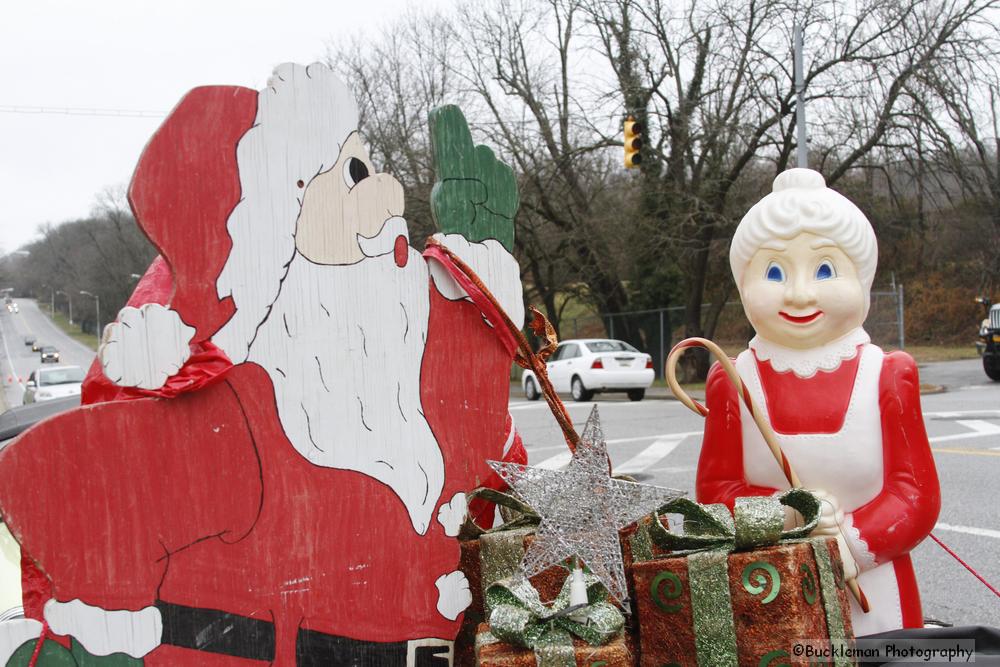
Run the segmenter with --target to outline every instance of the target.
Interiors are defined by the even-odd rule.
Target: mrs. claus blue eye
[[[832,264],[828,261],[823,261],[817,268],[815,276],[815,280],[827,280],[836,277],[836,272]]]
[[[784,273],[781,267],[777,264],[772,262],[766,269],[766,280],[782,283],[785,279]]]

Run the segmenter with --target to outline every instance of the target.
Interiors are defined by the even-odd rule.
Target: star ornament
[[[607,449],[596,405],[587,420],[580,443],[567,467],[559,471],[493,461],[487,462],[518,496],[539,514],[541,521],[534,540],[528,548],[522,561],[522,568],[529,577],[575,556],[579,557],[615,598],[624,603],[628,596],[618,531],[684,493],[677,490],[615,479],[610,476]]]

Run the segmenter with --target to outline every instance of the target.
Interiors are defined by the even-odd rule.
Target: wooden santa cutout
[[[136,219],[160,252],[116,322],[108,327],[84,390],[84,407],[39,424],[0,454],[0,510],[29,558],[28,612],[64,641],[42,643],[37,664],[70,664],[72,656],[150,665],[448,664],[462,612],[471,600],[454,537],[467,510],[464,493],[490,479],[486,459],[525,460],[507,409],[512,352],[445,269],[416,250],[405,220],[403,188],[391,175],[377,172],[357,132],[357,111],[351,92],[326,66],[278,66],[264,91],[219,85],[195,89],[183,98],[145,148],[128,191]],[[460,111],[448,107],[431,115],[439,180],[432,201],[444,245],[474,269],[518,326],[524,318],[518,267],[511,253],[517,196],[512,172],[486,148],[474,146]],[[38,647],[39,622],[26,621],[0,635],[13,664],[25,664]]]

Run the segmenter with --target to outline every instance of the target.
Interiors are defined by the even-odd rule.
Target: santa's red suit
[[[883,353],[860,329],[825,347],[800,353],[776,346],[758,337],[736,360],[736,367],[751,396],[772,425],[781,446],[805,488],[820,489],[836,497],[845,514],[843,533],[861,572],[858,581],[870,603],[872,611],[866,615],[852,599],[852,622],[857,636],[905,627],[923,627],[917,583],[909,554],[932,530],[940,509],[940,489],[920,410],[918,374],[913,358],[903,352]],[[770,495],[789,486],[748,412],[720,365],[715,365],[708,376],[706,392],[709,411],[697,476],[697,497],[700,502],[723,502],[731,507],[738,496]]]
[[[423,536],[415,532],[405,506],[389,487],[361,473],[312,465],[292,446],[281,428],[270,377],[252,362],[232,366],[209,341],[234,308],[214,295],[214,281],[229,251],[224,221],[240,197],[234,146],[254,118],[256,92],[235,87],[198,88],[186,97],[146,148],[131,185],[130,197],[139,222],[167,260],[156,259],[129,304],[167,303],[197,330],[189,362],[159,393],[114,387],[95,364],[84,387],[84,407],[41,423],[0,454],[0,508],[33,567],[26,599],[29,615],[40,619],[40,605],[49,595],[62,603],[76,599],[106,610],[158,607],[163,617],[162,644],[145,658],[147,666],[273,664],[421,664],[446,650],[415,639],[453,639],[462,620],[441,614],[436,579],[458,569],[459,545],[435,519]],[[491,458],[527,462],[507,410],[511,354],[471,302],[446,300],[429,283],[430,313],[421,370],[421,402],[444,459],[445,480],[439,503],[496,479],[485,462]],[[187,239],[200,253],[169,246],[160,232],[167,226],[185,226]],[[454,372],[468,349],[476,350],[474,372]]]

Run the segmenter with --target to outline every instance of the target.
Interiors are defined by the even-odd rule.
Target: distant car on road
[[[562,341],[547,362],[547,372],[554,389],[558,392],[569,392],[575,401],[589,401],[595,393],[608,392],[625,392],[631,401],[639,401],[644,398],[646,389],[652,384],[655,375],[651,356],[641,352],[626,342],[610,339],[575,339]],[[537,400],[541,394],[539,382],[532,371],[526,371],[521,380],[527,400]]]
[[[15,314],[19,312],[19,307],[17,303],[8,303],[6,305],[8,312],[13,313]]]
[[[34,352],[34,346],[37,340],[35,336],[31,334],[25,335],[23,341],[25,345],[32,346]]]
[[[977,349],[982,357],[985,374],[992,380],[1000,382],[1000,304],[991,304],[990,300],[984,297],[977,297],[976,302],[984,306],[987,316],[980,325],[979,338],[977,342]]]
[[[42,346],[40,352],[40,359],[42,363],[53,362],[58,363],[60,359],[59,351],[53,346]]]
[[[58,366],[49,368],[40,368],[32,372],[27,380],[23,403],[27,404],[72,396],[79,396],[83,379],[85,374],[82,368],[75,366]]]
[[[38,342],[37,337],[32,343],[32,351],[34,352],[38,352],[40,351],[42,347],[42,343]]]

